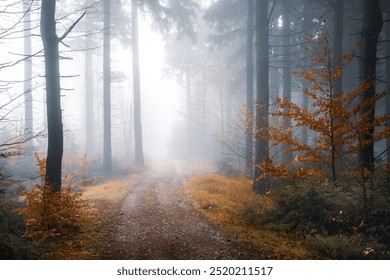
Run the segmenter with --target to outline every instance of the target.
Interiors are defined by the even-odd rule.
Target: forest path
[[[201,165],[189,164],[176,160],[174,161],[162,161],[154,163],[152,167],[143,173],[131,183],[131,191],[123,202],[118,216],[108,226],[112,229],[105,242],[102,255],[102,259],[261,259],[261,249],[249,245],[235,243],[230,240],[213,225],[204,218],[198,215],[191,202],[182,192],[187,179],[206,171]]]

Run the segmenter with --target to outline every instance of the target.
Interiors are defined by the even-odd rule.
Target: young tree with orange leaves
[[[362,98],[366,91],[374,86],[374,81],[363,81],[352,91],[347,93],[336,89],[335,81],[340,80],[343,74],[343,70],[356,55],[356,50],[341,57],[342,64],[336,64],[337,57],[332,56],[328,35],[323,31],[318,38],[312,37],[314,55],[313,60],[316,67],[303,71],[293,73],[308,81],[312,85],[303,92],[309,99],[311,104],[311,110],[281,98],[276,99],[277,111],[270,113],[274,117],[283,117],[292,121],[293,127],[286,130],[276,125],[270,127],[268,139],[272,142],[272,146],[286,145],[290,147],[285,153],[294,153],[298,154],[291,162],[273,165],[270,157],[259,165],[264,177],[273,176],[284,179],[293,177],[304,179],[313,174],[319,174],[328,178],[330,182],[337,184],[342,178],[355,178],[363,188],[365,200],[367,197],[365,187],[365,182],[372,177],[371,172],[359,158],[359,152],[366,146],[371,144],[366,137],[368,133],[375,142],[390,137],[390,130],[387,123],[389,115],[376,115],[373,120],[370,112],[362,109],[369,107],[375,107],[376,102],[384,97],[384,93],[374,93],[371,98]],[[305,127],[315,135],[314,145],[309,145],[293,134],[293,129]]]

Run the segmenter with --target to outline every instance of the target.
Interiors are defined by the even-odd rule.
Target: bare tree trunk
[[[283,73],[283,98],[287,100],[291,104],[291,68],[290,45],[290,0],[283,0],[282,3],[283,28],[283,56],[284,64],[282,69]],[[293,159],[293,152],[287,153],[287,151],[290,145],[282,145],[282,163],[290,163]],[[282,119],[283,125],[283,130],[291,129],[291,119],[287,118]],[[291,142],[292,134],[290,134],[289,139]]]
[[[364,100],[361,101],[369,100],[374,96],[376,89],[375,82],[376,84],[376,79],[377,47],[379,35],[382,29],[383,21],[379,0],[364,0],[363,11],[364,9],[364,19],[362,35],[361,61],[362,65],[362,72],[361,79],[371,85],[364,93]],[[374,127],[373,123],[375,116],[375,104],[369,102],[370,105],[365,106],[362,110],[361,114],[368,114],[368,119],[366,125],[369,128],[367,132],[362,135],[364,143],[361,148],[360,157],[363,166],[369,170],[374,170]]]
[[[86,152],[89,157],[94,153],[94,120],[93,101],[94,103],[93,96],[93,86],[94,82],[93,73],[93,51],[91,50],[92,46],[92,41],[91,36],[86,35],[85,42],[85,67],[84,72],[85,78],[85,114],[86,136]],[[86,19],[87,23],[90,19],[87,14]]]
[[[334,17],[334,38],[333,51],[334,63],[332,71],[337,72],[338,69],[343,69],[343,31],[344,27],[343,23],[344,15],[344,0],[333,1]],[[343,93],[343,78],[342,76],[339,78],[334,80],[333,85],[334,83],[333,94],[336,97],[341,97]],[[342,145],[333,146],[334,150],[332,152],[333,155],[332,160],[334,161],[337,159],[338,155],[342,154],[343,149]],[[337,181],[336,180],[336,168],[335,164],[332,164],[333,176],[333,182]],[[333,121],[336,123],[340,122],[340,120],[336,119]],[[333,139],[334,142],[338,139]],[[344,142],[343,140],[339,142]],[[337,137],[343,137],[342,136]]]
[[[32,55],[31,38],[31,13],[30,9],[32,4],[31,0],[23,0],[23,10],[25,14],[23,23],[24,33],[24,56],[31,56],[24,60],[24,83],[25,115],[25,126],[24,131],[26,138],[31,138],[33,134],[33,114],[32,91],[32,60],[31,53]],[[26,147],[26,154],[28,167],[31,167],[33,164],[33,144],[32,140],[28,140]]]
[[[133,75],[134,97],[134,125],[135,147],[135,163],[138,168],[143,168],[144,166],[143,144],[142,135],[141,110],[141,103],[140,80],[139,55],[139,42],[138,19],[138,9],[137,0],[131,0],[132,18],[132,57]]]
[[[48,0],[43,0],[41,10],[41,35],[44,48],[45,68],[46,90],[47,117],[48,127],[48,146],[46,163],[45,186],[49,186],[53,188],[53,191],[59,191],[61,188],[61,177],[63,146],[63,133],[62,116],[60,98],[60,84],[59,61],[59,39],[56,33],[56,24],[55,17],[56,1]]]
[[[246,103],[246,158],[245,173],[248,178],[253,177],[253,137],[252,139],[253,131],[253,112],[254,108],[253,85],[253,47],[254,19],[253,0],[248,0],[248,10],[247,33],[246,66],[246,84],[247,90]]]
[[[103,169],[105,176],[110,176],[112,173],[112,158],[111,135],[111,81],[110,50],[111,52],[110,43],[111,12],[110,1],[108,0],[104,0],[104,35],[103,42],[104,40],[103,53],[103,80],[104,86],[103,90],[104,124],[103,149]]]
[[[312,15],[311,17],[312,1],[310,0],[306,0],[304,3],[304,8],[303,15],[304,13],[303,27],[303,31],[306,35],[307,34],[311,24],[312,24]],[[309,135],[308,127],[303,125],[302,130],[302,143],[307,144],[309,144],[309,140],[308,133]],[[306,68],[309,66],[309,59],[310,51],[308,50],[303,50],[303,67]],[[309,100],[307,95],[302,93],[302,107],[306,109],[308,109],[309,105]],[[303,91],[309,88],[310,86],[309,82],[305,79],[303,79],[302,84],[302,91]],[[305,40],[303,41],[306,41],[306,37]]]
[[[261,171],[257,165],[267,159],[269,155],[268,140],[266,139],[268,126],[269,96],[269,47],[268,14],[268,0],[258,0],[256,10],[256,73],[257,85],[256,114],[256,129],[255,160],[255,169],[253,189],[254,193],[263,194],[267,193],[268,184],[268,180],[264,179],[260,179]]]
[[[192,114],[192,110],[191,89],[191,73],[189,67],[185,70],[186,80],[186,87],[187,115],[187,152],[188,158],[192,158],[193,149],[192,130],[192,118],[193,118]]]
[[[333,57],[335,57],[335,68],[342,67],[343,45],[343,31],[344,27],[343,23],[344,15],[344,0],[338,0],[334,2],[334,10],[335,14],[334,23],[334,36]],[[342,92],[343,88],[342,77],[334,81],[334,92],[337,94]]]
[[[202,159],[204,160],[208,159],[207,156],[208,151],[207,142],[207,100],[207,94],[208,94],[207,90],[206,69],[205,49],[203,49],[202,52],[202,103],[201,107],[202,113],[202,140],[201,145]]]

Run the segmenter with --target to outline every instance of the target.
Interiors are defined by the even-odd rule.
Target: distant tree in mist
[[[31,138],[33,135],[33,109],[32,86],[32,57],[31,34],[31,13],[32,1],[28,0],[24,0],[23,3],[24,19],[23,17],[24,41],[24,54],[26,58],[24,61],[24,85],[25,107],[25,115],[24,119],[25,125],[24,132],[27,138]],[[33,166],[33,145],[32,141],[28,141],[26,147],[26,154],[29,167]]]
[[[253,70],[253,47],[254,25],[254,4],[253,0],[247,0],[248,4],[247,17],[247,33],[246,56],[246,140],[246,154],[245,169],[245,173],[247,177],[253,177],[253,113],[254,109]]]
[[[93,108],[94,100],[94,81],[93,72],[94,67],[93,54],[94,43],[92,34],[89,34],[93,28],[88,28],[85,37],[84,45],[85,49],[84,70],[85,94],[85,138],[86,150],[87,156],[91,157],[95,150],[95,137],[96,133],[94,131],[94,112]],[[87,8],[88,10],[84,19],[85,25],[89,27],[93,26],[95,20],[93,16],[91,8],[93,4],[93,1],[87,1]]]
[[[282,32],[283,40],[283,65],[282,69],[283,73],[283,90],[282,94],[283,98],[289,102],[291,102],[291,94],[292,88],[291,84],[292,80],[291,75],[291,49],[292,51],[291,44],[291,35],[290,24],[291,26],[290,17],[290,6],[291,0],[283,0],[282,3],[282,16],[283,24],[282,28],[283,28]],[[288,149],[288,145],[284,145],[281,150],[282,156],[282,161],[287,162],[291,161],[293,157],[293,153],[284,153]],[[288,130],[291,126],[291,120],[287,118],[283,122],[283,130]]]
[[[313,5],[311,0],[304,1],[303,15],[304,19],[303,19],[301,31],[305,34],[303,38],[307,39],[307,34],[310,34],[310,26],[314,23],[312,22],[313,18],[312,13]],[[309,67],[310,63],[310,57],[311,55],[309,49],[311,48],[308,46],[302,50],[302,55],[303,61],[302,66],[305,70]],[[302,129],[302,141],[307,144],[309,143],[309,136],[307,127],[303,126]],[[308,96],[302,93],[302,106],[307,109],[309,108],[309,101]],[[302,81],[302,92],[310,86],[309,82],[305,78]]]
[[[111,175],[112,171],[112,158],[111,135],[111,44],[110,40],[111,36],[111,1],[107,0],[104,0],[103,5],[104,3],[103,14],[104,12],[103,41],[103,116],[104,114],[103,121],[103,170],[105,175],[107,176]]]
[[[135,163],[138,168],[144,168],[144,159],[143,148],[142,133],[141,110],[141,98],[140,77],[139,54],[139,41],[138,14],[138,0],[131,0],[131,11],[132,33],[132,58],[133,80],[134,106],[134,126],[135,148]]]
[[[86,139],[87,155],[91,156],[95,152],[96,140],[96,125],[94,121],[94,98],[97,94],[94,91],[94,76],[95,68],[93,65],[94,60],[93,53],[94,49],[99,48],[100,43],[94,41],[93,36],[95,33],[104,34],[102,39],[103,57],[103,173],[108,176],[112,174],[112,104],[111,89],[113,81],[113,74],[111,70],[111,43],[112,38],[118,39],[124,46],[128,46],[129,29],[129,25],[126,12],[123,7],[126,4],[121,1],[103,1],[89,0],[86,4],[87,11],[84,24],[86,31],[84,44],[85,58],[85,67],[84,71],[85,87],[85,115]]]

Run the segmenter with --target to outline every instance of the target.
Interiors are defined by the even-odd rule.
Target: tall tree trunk
[[[205,52],[205,48],[203,48],[202,51],[202,98],[201,102],[202,118],[202,136],[200,150],[202,154],[202,160],[205,160],[209,159],[208,155],[207,134],[207,127],[208,123],[207,118],[207,100],[208,102],[207,96],[208,92],[207,91],[207,83],[206,70],[207,64]]]
[[[246,68],[246,158],[245,173],[248,178],[253,177],[253,137],[252,139],[253,131],[253,112],[254,108],[253,87],[253,43],[254,25],[253,21],[254,19],[253,0],[248,0],[247,31]]]
[[[256,77],[257,81],[256,116],[256,130],[255,159],[255,169],[253,189],[254,192],[260,194],[265,194],[268,187],[268,180],[260,179],[261,171],[258,165],[269,157],[268,140],[266,139],[268,126],[269,96],[269,47],[268,14],[268,0],[258,0],[256,8]]]
[[[45,186],[48,187],[52,187],[53,192],[61,190],[61,177],[63,146],[63,133],[62,116],[60,98],[60,84],[59,61],[59,39],[56,33],[56,24],[55,17],[56,1],[48,0],[43,0],[41,10],[41,25],[40,23],[42,41],[44,46],[45,69],[46,91],[47,116],[48,128],[48,146],[46,163]]]
[[[344,0],[338,0],[333,2],[334,16],[334,20],[333,51],[334,63],[332,71],[336,72],[339,68],[342,72],[343,66],[343,31],[344,27],[343,23],[344,13]],[[339,77],[341,78],[335,79],[333,83],[334,87],[332,91],[335,97],[341,97],[343,93],[343,76]],[[332,160],[335,161],[343,151],[343,145],[333,145],[334,150],[332,150]],[[336,180],[336,168],[335,164],[332,164],[333,182],[337,181]],[[334,138],[332,140],[343,144],[344,141],[340,140],[336,141],[338,139]],[[334,122],[339,124],[340,120],[336,119],[335,118]],[[342,136],[333,136],[336,137],[343,137]]]
[[[303,30],[304,34],[310,33],[309,32],[310,26],[312,23],[312,18],[311,14],[312,6],[312,0],[306,0],[304,3],[304,9],[303,13],[304,15],[303,26]],[[303,125],[302,130],[302,143],[307,144],[309,144],[309,140],[308,133],[309,135],[308,127]],[[309,67],[309,63],[310,51],[304,49],[303,52],[303,66],[305,69]],[[309,99],[307,95],[302,93],[302,107],[306,109],[308,109],[309,105]],[[302,92],[310,87],[310,85],[307,79],[303,79],[302,84]],[[307,38],[305,38],[304,41],[307,41]]]
[[[282,3],[283,27],[283,58],[284,64],[282,69],[283,73],[283,98],[287,100],[291,104],[291,68],[290,45],[290,0],[283,0]],[[293,153],[291,152],[289,153],[285,152],[289,149],[289,145],[282,145],[282,163],[290,163],[293,159]],[[286,131],[287,129],[291,129],[291,119],[285,117],[282,122],[283,122],[283,131]],[[289,140],[292,141],[292,134],[289,135]]]
[[[364,0],[363,10],[364,12],[364,19],[362,35],[361,61],[362,67],[362,72],[361,79],[371,84],[371,85],[364,93],[364,99],[362,102],[369,100],[374,96],[376,89],[375,85],[376,81],[377,46],[379,35],[382,29],[383,23],[382,14],[379,0]],[[373,123],[375,116],[375,104],[369,102],[370,105],[365,106],[362,110],[361,114],[368,114],[368,117],[366,125],[369,128],[367,132],[363,133],[362,137],[364,142],[360,152],[360,159],[364,167],[371,171],[374,170],[374,127]]]
[[[111,135],[111,79],[110,50],[111,52],[110,43],[111,19],[111,9],[109,0],[104,0],[104,35],[103,42],[104,40],[103,53],[103,80],[104,86],[103,90],[104,124],[103,149],[103,171],[106,176],[110,176],[112,173],[112,158]]]
[[[24,132],[26,138],[31,138],[33,134],[33,114],[32,91],[32,57],[28,57],[24,62],[24,80],[25,118],[25,125]],[[31,13],[30,9],[32,4],[31,0],[23,0],[23,10],[25,14],[23,23],[24,33],[24,56],[31,56],[32,52],[31,41],[31,19],[30,15]],[[28,167],[31,167],[33,164],[33,144],[32,140],[28,140],[26,147],[26,154]]]
[[[185,71],[186,79],[186,87],[187,115],[187,152],[188,158],[192,158],[193,149],[192,130],[192,111],[191,90],[191,74],[190,67],[188,66]]]
[[[338,0],[334,2],[334,11],[335,15],[334,22],[334,35],[333,56],[335,59],[334,65],[336,69],[342,67],[343,59],[342,60],[343,54],[343,31],[344,27],[343,23],[344,15],[344,0]],[[338,94],[342,92],[343,89],[342,78],[341,76],[339,79],[335,79],[334,84],[334,93]]]
[[[132,22],[132,57],[133,75],[134,97],[134,125],[135,147],[135,163],[138,168],[143,168],[144,166],[143,144],[142,135],[141,110],[141,103],[140,80],[139,53],[139,41],[138,18],[138,9],[137,0],[131,0]]]
[[[87,33],[85,40],[85,61],[84,76],[85,82],[85,111],[86,139],[86,152],[89,157],[94,153],[94,122],[93,101],[94,103],[93,96],[93,80],[94,82],[93,73],[93,59],[92,42],[92,38]],[[89,22],[91,20],[87,13],[86,18],[86,22]]]

